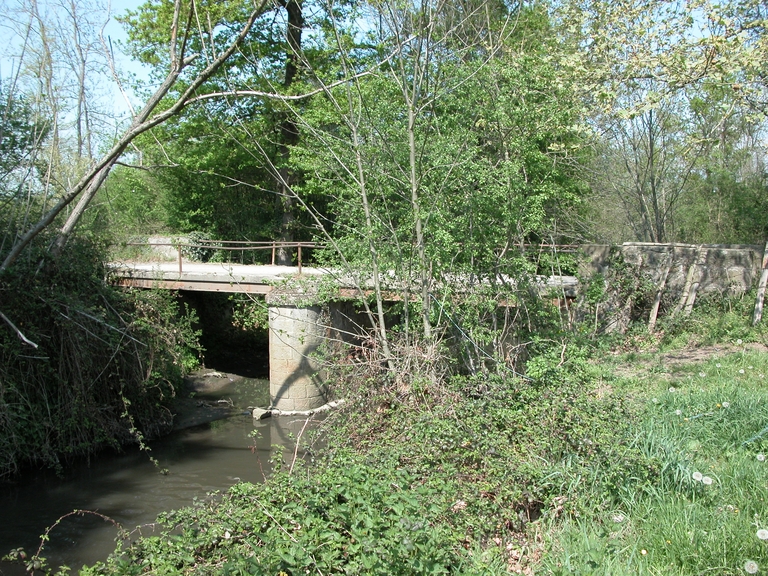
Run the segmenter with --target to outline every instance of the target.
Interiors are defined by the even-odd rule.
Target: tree
[[[169,69],[163,81],[128,127],[99,160],[92,163],[79,180],[69,187],[53,207],[46,212],[41,219],[17,240],[0,267],[0,273],[11,265],[33,238],[54,221],[64,208],[80,196],[80,199],[62,227],[54,247],[54,253],[60,251],[88,205],[121,155],[136,137],[179,113],[189,102],[196,92],[236,51],[266,7],[266,0],[254,6],[233,40],[222,50],[206,54],[207,64],[192,76],[185,88],[156,112],[162,100],[171,93],[172,89],[177,88],[180,77],[201,54],[188,54],[188,41],[196,30],[196,9],[194,4],[185,8],[182,0],[176,0],[168,32]]]
[[[344,267],[360,286],[373,285],[375,331],[386,350],[388,340],[382,301],[385,289],[398,291],[404,304],[401,331],[406,341],[434,346],[450,326],[440,309],[451,302],[455,289],[479,291],[490,282],[498,285],[500,274],[530,272],[532,267],[516,254],[525,242],[548,236],[552,220],[575,203],[582,189],[573,173],[580,150],[580,110],[568,95],[574,93],[558,70],[557,52],[546,42],[548,19],[542,11],[494,12],[499,6],[491,1],[469,4],[459,18],[454,3],[426,2],[412,8],[381,2],[367,22],[382,22],[369,36],[380,43],[366,49],[352,42],[356,31],[336,34],[342,76],[348,77],[373,59],[386,61],[375,72],[324,92],[325,96],[297,115],[306,140],[291,154],[307,181],[296,192],[299,198],[308,191],[331,197],[327,213],[317,215],[318,227],[334,246],[331,262]],[[502,15],[485,28],[468,25],[488,12]],[[409,318],[418,313],[416,326]]]
[[[290,147],[297,145],[299,138],[299,129],[289,114],[283,113],[278,116],[279,133],[277,147],[278,159],[276,164],[278,168],[277,189],[282,211],[281,240],[285,242],[294,241],[294,224],[295,218],[293,196],[290,190],[291,183],[296,176],[289,167],[290,153]],[[287,45],[285,57],[285,72],[282,86],[284,90],[290,91],[299,72],[299,68],[302,55],[302,35],[304,26],[303,5],[303,0],[280,0],[279,5],[284,8],[287,15],[286,22],[286,33]],[[291,252],[286,247],[282,247],[277,251],[278,263],[284,265],[291,263]]]
[[[0,90],[0,219],[3,223],[3,236],[0,242],[0,253],[4,249],[14,230],[25,222],[29,212],[29,203],[25,197],[25,189],[29,190],[35,178],[37,161],[50,128],[46,123],[37,119],[32,107],[23,95],[16,95],[9,91]]]
[[[35,157],[46,138],[49,128],[45,123],[36,119],[33,111],[25,96],[7,92],[0,87],[0,195],[6,202],[17,196],[26,177],[25,172],[29,172],[34,164]],[[14,179],[13,174],[22,172]]]
[[[768,224],[762,216],[768,208],[766,193],[766,161],[764,148],[765,122],[756,117],[745,104],[735,97],[732,90],[719,84],[705,83],[689,100],[691,137],[699,141],[703,150],[690,181],[687,200],[680,210],[680,239],[687,242],[748,243],[762,244],[768,233]]]
[[[283,104],[283,96],[294,106],[302,106],[306,94],[319,93],[306,74],[310,65],[315,74],[322,74],[331,58],[324,47],[322,14],[310,9],[310,22],[305,22],[303,2],[278,2],[258,20],[256,30],[244,40],[238,53],[234,54],[227,67],[211,77],[186,114],[159,128],[140,143],[145,163],[159,178],[169,199],[169,222],[181,232],[196,228],[227,238],[292,240],[298,235],[308,241],[305,215],[295,207],[293,195],[286,192],[286,186],[301,186],[301,174],[293,171],[290,161],[291,150],[301,137],[290,107]],[[165,65],[155,51],[146,51],[145,46],[156,44],[157,22],[162,22],[168,7],[161,3],[149,3],[125,19],[130,31],[132,53],[157,71]],[[306,24],[319,31],[312,39],[305,54],[302,43],[302,29]],[[238,2],[216,4],[217,8],[236,20]],[[224,30],[206,42],[227,43],[232,32]],[[278,262],[291,263],[291,249],[279,249]],[[336,3],[335,11],[343,11],[345,3]],[[232,206],[236,195],[242,209]]]
[[[675,212],[685,192],[689,179],[702,151],[701,142],[688,136],[683,102],[666,100],[643,111],[606,119],[601,134],[605,140],[599,171],[593,184],[602,201],[606,203],[618,202],[623,208],[623,219],[637,241],[652,242],[666,242],[675,235]]]
[[[704,197],[692,193],[692,186],[701,181],[701,174],[708,171],[711,135],[693,130],[699,113],[691,103],[714,89],[720,92],[717,105],[708,111],[710,126],[727,125],[734,109],[748,110],[764,123],[766,109],[766,78],[764,64],[768,49],[765,36],[766,18],[760,3],[749,0],[719,3],[702,0],[678,3],[655,0],[625,0],[609,3],[588,1],[563,3],[558,14],[578,57],[570,66],[579,75],[582,98],[591,105],[597,125],[604,130],[605,141],[599,144],[600,166],[606,176],[598,186],[598,198],[609,198],[623,206],[620,216],[632,228],[636,239],[660,241],[676,238],[677,231],[685,231],[690,238],[697,235],[689,225],[678,226],[679,208],[688,213],[691,200]],[[607,196],[601,192],[610,188],[615,192]]]
[[[24,106],[36,124],[46,127],[35,146],[35,155],[15,158],[14,175],[23,175],[24,196],[16,196],[14,212],[25,214],[25,219],[14,220],[6,240],[12,239],[16,226],[23,227],[46,210],[50,201],[62,193],[67,183],[79,178],[100,136],[104,134],[111,115],[105,115],[98,97],[98,82],[95,78],[107,68],[104,56],[99,49],[98,31],[107,19],[107,10],[90,0],[51,0],[43,3],[32,0],[16,0],[9,3],[4,28],[10,39],[5,49],[5,57],[11,64],[11,74],[5,81],[11,95],[18,99],[23,95]]]

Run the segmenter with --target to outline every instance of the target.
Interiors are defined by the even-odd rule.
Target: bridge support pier
[[[306,305],[307,294],[288,293],[275,289],[266,296],[269,314],[270,396],[272,408],[287,411],[294,410],[303,411],[317,409],[329,400],[325,380],[325,374],[315,355],[320,347],[327,339],[327,327],[322,322],[320,306]]]

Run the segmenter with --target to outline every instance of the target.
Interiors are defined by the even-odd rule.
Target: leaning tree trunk
[[[277,178],[278,208],[282,215],[281,219],[280,242],[289,243],[294,241],[295,219],[295,204],[291,187],[295,179],[295,174],[288,166],[290,158],[290,147],[296,144],[299,139],[299,132],[296,123],[288,117],[288,113],[283,112],[281,115],[278,150],[278,167]],[[283,85],[285,89],[291,88],[298,70],[304,21],[302,10],[302,0],[282,0],[281,4],[287,11],[287,33],[288,49],[286,54],[285,77]],[[281,245],[277,251],[277,264],[282,265],[292,265],[292,249]]]
[[[18,239],[0,266],[0,274],[12,266],[27,246],[56,219],[59,214],[86,190],[83,209],[78,211],[75,220],[67,223],[54,244],[53,251],[60,251],[73,228],[110,170],[120,156],[135,138],[179,113],[190,101],[198,90],[229,58],[240,46],[267,5],[267,0],[263,0],[254,8],[246,22],[233,42],[200,72],[192,80],[189,84],[168,108],[153,115],[154,110],[160,102],[173,88],[183,70],[197,58],[197,54],[185,55],[188,37],[192,22],[188,20],[185,28],[179,20],[181,14],[182,0],[176,0],[169,47],[171,66],[169,73],[128,128],[106,154],[89,168],[85,175],[61,197],[56,204],[43,215],[40,220]]]

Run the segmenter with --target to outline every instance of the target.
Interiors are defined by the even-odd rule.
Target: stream
[[[98,512],[133,532],[132,537],[152,534],[152,524],[160,512],[191,505],[195,499],[204,499],[208,493],[227,489],[238,481],[262,482],[271,470],[270,458],[274,455],[273,445],[284,446],[284,459],[292,459],[296,439],[307,419],[302,417],[277,417],[255,422],[247,410],[249,406],[267,406],[269,402],[269,384],[266,380],[243,378],[227,374],[218,376],[224,380],[216,389],[194,393],[188,400],[187,418],[203,412],[214,412],[222,406],[227,408],[228,417],[179,430],[151,444],[151,456],[158,460],[158,468],[151,462],[147,453],[131,448],[119,454],[102,454],[85,463],[67,470],[62,478],[49,471],[29,473],[11,483],[0,484],[0,557],[12,549],[22,547],[30,557],[39,547],[41,534],[61,517],[78,509]],[[114,548],[118,529],[111,523],[93,514],[67,516],[51,532],[42,554],[52,567],[66,565],[75,573],[83,566],[105,559]],[[25,574],[22,565],[0,561],[0,575]],[[255,428],[259,433],[255,439],[251,434]],[[298,456],[305,456],[304,449],[299,449]],[[207,413],[202,419],[214,417]]]

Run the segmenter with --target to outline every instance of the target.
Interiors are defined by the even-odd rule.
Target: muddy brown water
[[[185,400],[180,417],[187,427],[151,444],[151,456],[158,460],[159,469],[149,459],[147,454],[136,449],[126,450],[123,454],[103,455],[70,470],[62,478],[46,471],[24,475],[12,483],[0,484],[0,556],[20,546],[30,555],[38,550],[41,534],[63,516],[77,509],[95,511],[117,522],[136,536],[153,534],[153,521],[160,512],[187,506],[215,491],[224,491],[239,481],[260,482],[272,471],[271,458],[276,455],[275,445],[284,447],[283,459],[292,459],[297,438],[307,418],[280,417],[254,422],[247,407],[268,405],[269,383],[265,380],[242,378],[226,374],[200,379]],[[63,519],[51,532],[42,553],[51,566],[68,565],[75,574],[80,567],[105,559],[114,548],[118,530],[113,524],[93,515],[74,515]],[[0,562],[0,575],[25,574],[21,564]],[[299,457],[308,457],[303,447],[298,453]],[[255,439],[251,434],[255,428],[259,433]],[[310,426],[303,436],[309,438]]]

